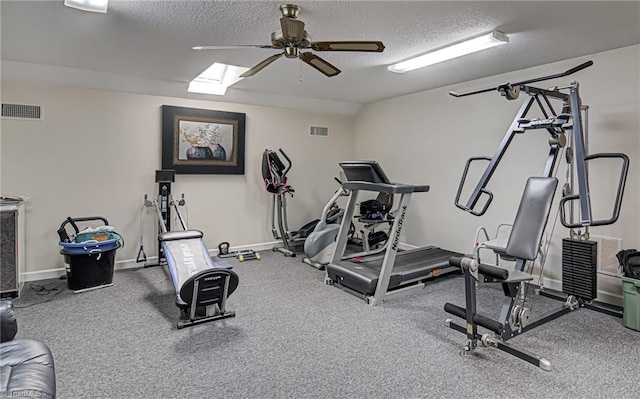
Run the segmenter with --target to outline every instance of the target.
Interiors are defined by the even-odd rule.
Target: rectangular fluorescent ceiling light
[[[492,32],[461,41],[404,61],[389,66],[388,70],[395,73],[403,73],[420,68],[462,56],[500,45],[509,43],[509,39],[507,35],[498,31],[492,31]]]
[[[219,63],[214,63],[198,76],[189,83],[188,92],[218,95],[224,95],[228,87],[241,80],[240,75],[250,69],[247,68]]]
[[[78,9],[85,11],[92,12],[105,13],[107,12],[108,0],[65,0],[64,3],[65,6]]]

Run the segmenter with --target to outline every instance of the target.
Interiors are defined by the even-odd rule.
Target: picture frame
[[[176,174],[244,174],[245,136],[245,128],[246,114],[240,113],[162,105],[162,169],[174,169]]]

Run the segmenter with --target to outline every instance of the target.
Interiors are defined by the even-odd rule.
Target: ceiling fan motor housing
[[[284,38],[281,30],[277,30],[271,34],[271,42],[274,47],[278,49],[283,49],[287,47],[310,48],[311,40],[310,36],[306,30],[305,30],[303,34],[303,38],[298,42],[289,42]]]
[[[284,17],[296,19],[298,16],[300,9],[298,6],[291,4],[282,4],[279,8],[281,12]]]

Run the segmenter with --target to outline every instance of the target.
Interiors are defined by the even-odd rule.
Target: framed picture
[[[171,106],[164,105],[162,109],[162,169],[174,169],[177,174],[244,174],[245,124],[246,114]]]

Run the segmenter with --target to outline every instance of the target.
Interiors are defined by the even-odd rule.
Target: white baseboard
[[[29,282],[42,280],[56,278],[66,275],[66,272],[64,268],[50,269],[32,272],[26,272],[23,276],[24,282]],[[281,240],[269,242],[231,247],[229,251],[250,250],[259,251],[270,250],[281,244]],[[597,300],[601,302],[617,306],[622,306],[623,296],[616,293],[607,292],[599,290]],[[137,263],[135,259],[117,260],[114,265],[114,271],[139,268],[143,267],[143,263]],[[544,278],[544,287],[556,291],[562,291],[562,281],[549,278]],[[399,248],[405,250],[420,248],[417,246],[405,243],[400,243]],[[218,248],[209,250],[210,255],[218,255]],[[157,256],[147,258],[147,262],[157,261]],[[538,282],[538,276],[534,276],[534,282]]]
[[[398,248],[402,250],[409,250],[418,248],[420,247],[415,245],[404,243],[403,244],[402,242],[398,244]]]
[[[24,282],[30,282],[58,278],[67,274],[63,266],[62,268],[50,269],[23,273],[22,277]],[[250,245],[237,246],[229,248],[232,251],[247,250],[251,249],[257,251],[270,250],[281,243],[280,241],[275,241],[271,242],[267,242]],[[139,268],[143,267],[143,263],[137,263],[135,259],[125,259],[123,260],[119,260],[114,263],[114,271]],[[157,256],[147,257],[147,262],[151,263],[157,260]],[[210,249],[209,254],[213,256],[218,254],[219,250],[215,249]]]
[[[59,278],[67,274],[64,268],[58,268],[56,269],[50,269],[38,271],[30,272],[26,272],[22,274],[22,282],[30,282],[44,280],[48,279]]]

